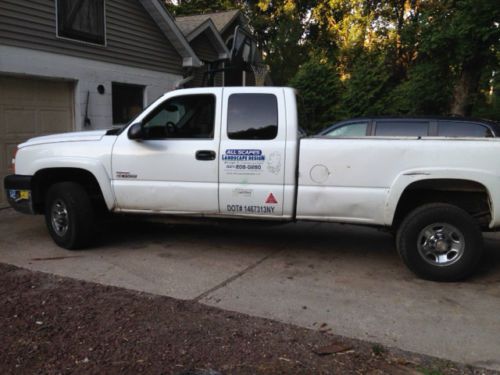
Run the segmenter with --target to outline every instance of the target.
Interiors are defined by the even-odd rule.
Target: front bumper
[[[32,195],[32,176],[14,175],[7,175],[4,180],[4,187],[6,196],[9,204],[17,211],[28,214],[34,214],[34,211]]]

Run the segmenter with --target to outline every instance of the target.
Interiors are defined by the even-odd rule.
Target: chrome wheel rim
[[[63,236],[67,233],[69,226],[69,217],[67,207],[65,203],[60,199],[54,200],[51,210],[51,220],[52,226],[55,232],[59,236]]]
[[[445,223],[434,223],[424,228],[418,235],[418,250],[423,259],[428,263],[434,266],[448,266],[455,263],[463,256],[465,247],[465,240],[462,232],[452,225]]]

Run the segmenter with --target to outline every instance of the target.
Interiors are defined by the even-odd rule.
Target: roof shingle
[[[214,24],[219,32],[222,32],[225,27],[234,19],[235,19],[240,12],[238,9],[220,12],[210,13],[187,16],[176,17],[176,22],[179,28],[185,36],[189,34],[204,22],[210,18]]]

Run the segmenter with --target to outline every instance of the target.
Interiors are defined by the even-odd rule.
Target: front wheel
[[[476,220],[465,211],[458,207],[448,204],[435,203],[422,206],[416,209],[406,216],[397,232],[396,242],[399,254],[409,269],[422,278],[435,281],[458,281],[470,275],[476,268],[482,256],[483,248],[482,233]]]
[[[92,238],[94,226],[93,220],[94,216],[92,203],[85,189],[79,184],[72,182],[63,182],[55,184],[49,188],[46,197],[45,217],[47,226],[50,234],[57,245],[67,249],[74,250],[82,248],[89,244]]]

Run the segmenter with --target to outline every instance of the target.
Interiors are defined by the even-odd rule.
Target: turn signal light
[[[18,147],[16,147],[13,154],[13,157],[11,161],[11,166],[10,170],[15,174],[15,168],[16,158],[18,150]]]

